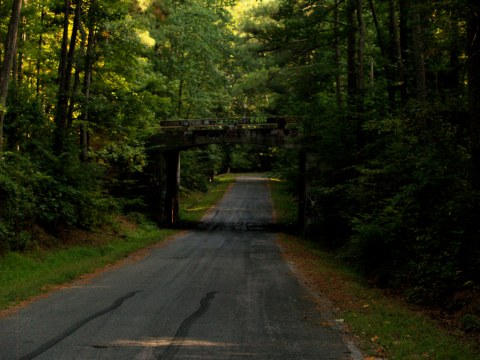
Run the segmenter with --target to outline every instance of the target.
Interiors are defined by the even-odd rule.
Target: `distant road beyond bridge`
[[[159,222],[171,227],[177,222],[178,214],[178,189],[180,177],[180,151],[195,147],[213,144],[250,144],[270,146],[284,146],[293,145],[293,141],[300,133],[300,117],[247,117],[245,118],[219,118],[166,120],[161,122],[158,131],[150,137],[147,147],[149,154],[150,174],[149,183],[149,196],[150,208],[157,216]]]

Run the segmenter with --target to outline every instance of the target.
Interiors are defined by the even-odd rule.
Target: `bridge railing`
[[[285,128],[289,124],[300,124],[300,118],[296,117],[271,117],[263,116],[261,117],[226,118],[213,118],[191,119],[174,119],[161,121],[159,125],[163,128],[182,128],[186,127],[203,128],[211,128],[228,126],[229,127],[242,127],[250,125],[265,127],[270,127],[274,126],[278,128]]]

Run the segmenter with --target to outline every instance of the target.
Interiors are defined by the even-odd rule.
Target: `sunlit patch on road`
[[[153,348],[162,347],[172,346],[193,347],[232,347],[238,345],[233,343],[221,342],[210,341],[197,339],[189,339],[173,340],[170,338],[150,338],[146,339],[133,340],[127,339],[117,340],[109,343],[96,345],[98,346],[107,347],[155,347]]]

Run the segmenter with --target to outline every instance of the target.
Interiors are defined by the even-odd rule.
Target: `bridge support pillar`
[[[180,169],[180,150],[173,150],[164,153],[166,169],[166,180],[165,203],[164,221],[166,226],[173,226],[177,222],[178,218],[178,200]]]
[[[150,214],[156,221],[160,225],[164,227],[171,227],[178,221],[178,195],[180,164],[180,150],[174,150],[165,152],[152,151],[149,153],[148,166],[144,172],[145,180],[144,200],[148,207]]]

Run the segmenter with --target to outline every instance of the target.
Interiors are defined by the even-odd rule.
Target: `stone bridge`
[[[293,146],[295,138],[300,134],[300,123],[299,118],[291,117],[251,117],[249,118],[208,119],[186,119],[161,121],[158,132],[149,137],[147,146],[150,166],[150,182],[149,186],[150,192],[148,199],[151,210],[156,214],[157,221],[165,226],[174,226],[178,219],[178,187],[180,175],[180,151],[195,147],[203,146],[211,144],[249,144],[273,146]]]
[[[299,135],[299,123],[298,118],[292,117],[252,117],[248,118],[208,119],[172,120],[161,121],[159,132],[151,138],[151,142],[157,145],[158,151],[181,150],[204,145],[213,144],[229,143],[238,144],[253,144],[273,146],[283,146]]]

